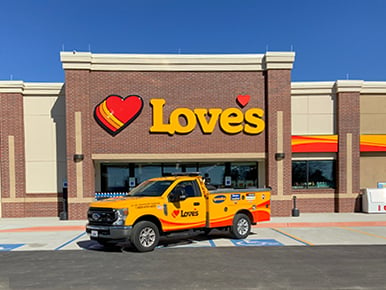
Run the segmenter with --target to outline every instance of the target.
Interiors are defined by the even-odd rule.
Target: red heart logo
[[[143,101],[141,97],[136,95],[131,95],[124,98],[120,96],[114,95],[110,95],[95,107],[94,112],[94,117],[99,125],[114,137],[117,134],[121,131],[137,118],[141,112],[143,107]]]
[[[172,214],[173,218],[176,218],[178,215],[180,211],[178,210],[174,210]]]
[[[250,99],[250,95],[238,95],[237,97],[237,101],[240,106],[243,107],[244,107],[249,103]]]

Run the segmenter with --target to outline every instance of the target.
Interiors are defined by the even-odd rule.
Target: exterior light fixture
[[[74,160],[74,162],[79,162],[84,160],[84,154],[74,154],[73,158]]]
[[[283,160],[285,157],[285,153],[275,153],[275,160],[278,161]]]

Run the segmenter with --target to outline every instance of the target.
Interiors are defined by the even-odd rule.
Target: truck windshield
[[[174,181],[168,181],[164,180],[166,181],[146,181],[141,184],[135,188],[130,192],[130,196],[161,196],[171,184]]]

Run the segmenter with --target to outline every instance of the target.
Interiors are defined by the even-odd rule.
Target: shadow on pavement
[[[169,236],[165,236],[161,237],[157,248],[171,248],[179,246],[184,246],[193,245],[198,242],[215,240],[222,239],[229,239],[230,237],[229,232],[216,230],[212,230],[209,234],[205,234],[201,232],[194,233],[188,232],[190,233],[174,233]],[[98,242],[91,240],[77,242],[78,246],[83,249],[91,251],[118,252],[128,251],[129,252],[137,252],[131,247],[130,242],[117,243],[116,245],[110,245],[108,246],[100,244]],[[251,235],[256,233],[251,232]]]

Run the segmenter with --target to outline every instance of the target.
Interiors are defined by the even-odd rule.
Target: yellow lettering
[[[244,116],[246,124],[245,124],[244,128],[244,132],[248,134],[257,134],[261,133],[264,129],[265,127],[265,123],[263,119],[262,118],[264,114],[263,110],[259,108],[251,108],[245,112],[245,116]]]
[[[150,128],[150,132],[155,133],[165,133],[174,134],[174,130],[170,124],[164,124],[163,121],[163,106],[165,105],[166,101],[163,99],[152,99],[151,98],[150,103],[153,107],[153,124]]]
[[[224,110],[220,117],[220,125],[223,131],[230,134],[236,134],[242,131],[243,127],[241,123],[243,122],[243,114],[239,109],[235,108],[229,108]]]
[[[171,113],[170,118],[170,124],[173,129],[174,132],[177,133],[183,134],[187,134],[194,130],[196,126],[196,118],[194,113],[192,110],[185,108],[177,108]],[[180,117],[184,118],[186,122],[186,124],[185,125],[181,125],[180,121]]]
[[[198,120],[199,124],[203,133],[205,134],[209,134],[213,132],[215,127],[217,123],[217,121],[222,111],[222,109],[214,108],[210,109],[198,108],[193,110],[196,115]],[[208,120],[206,116],[208,116]]]
[[[181,134],[189,134],[194,130],[198,122],[203,133],[206,134],[211,134],[215,129],[217,123],[219,120],[219,126],[225,133],[232,134],[237,134],[244,131],[244,133],[253,135],[261,133],[265,128],[265,123],[263,119],[264,111],[260,108],[252,108],[243,113],[239,108],[228,108],[224,110],[217,108],[212,108],[208,109],[202,108],[197,108],[193,110],[186,108],[177,108],[171,112],[168,123],[164,123],[163,109],[166,102],[164,99],[151,99],[150,103],[153,108],[152,125],[149,129],[151,133],[167,133],[171,135],[176,133]]]

